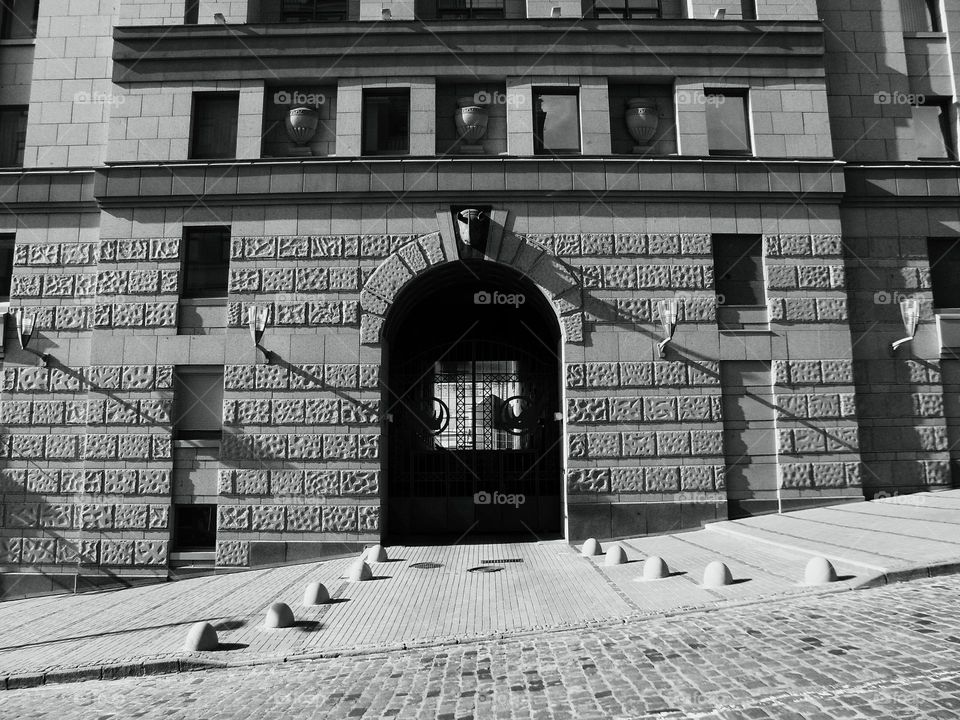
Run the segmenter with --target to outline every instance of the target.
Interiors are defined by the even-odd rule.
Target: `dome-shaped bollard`
[[[189,651],[202,651],[217,650],[219,643],[217,633],[210,623],[201,621],[193,624],[189,630],[184,645],[184,650]]]
[[[702,584],[706,587],[718,587],[732,584],[733,580],[731,572],[727,566],[722,561],[713,561],[707,565],[704,571]]]
[[[330,599],[329,593],[326,587],[320,581],[316,581],[308,584],[305,589],[303,599],[303,605],[308,606],[319,605],[328,603]]]
[[[278,602],[272,604],[267,611],[264,623],[265,628],[284,628],[293,626],[295,623],[294,615],[290,607],[286,603]]]
[[[821,556],[817,556],[810,559],[806,565],[804,576],[804,584],[809,585],[821,585],[837,581],[837,574],[834,567],[830,561]]]
[[[388,561],[388,556],[386,550],[379,543],[365,550],[364,559],[369,563],[380,563]]]
[[[625,550],[619,544],[615,544],[608,549],[605,555],[604,565],[611,566],[623,564],[627,562],[627,556]]]
[[[594,538],[589,538],[582,544],[581,553],[584,556],[597,556],[603,554],[602,548],[599,542]]]
[[[651,556],[645,561],[642,576],[644,580],[653,580],[665,578],[669,576],[669,570],[666,562],[660,556]]]
[[[351,582],[358,582],[371,580],[373,576],[370,567],[363,558],[358,558],[349,568],[347,572],[347,580]]]

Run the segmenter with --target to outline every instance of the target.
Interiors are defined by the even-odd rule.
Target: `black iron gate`
[[[425,350],[396,363],[391,374],[390,464],[388,471],[389,525],[391,534],[408,535],[518,533],[537,536],[559,533],[561,522],[560,431],[556,360],[551,352],[536,353],[510,342],[466,339],[454,344]]]

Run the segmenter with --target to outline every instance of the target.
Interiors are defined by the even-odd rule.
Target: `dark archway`
[[[499,535],[533,540],[562,534],[562,452],[560,328],[552,308],[535,285],[507,266],[480,261],[449,263],[429,271],[404,288],[391,309],[385,332],[387,447],[384,490],[385,533],[392,542],[440,541],[458,539],[488,540]]]

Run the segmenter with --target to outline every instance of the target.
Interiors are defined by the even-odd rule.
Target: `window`
[[[748,113],[747,90],[706,90],[706,116],[709,153],[713,155],[752,155],[750,136],[750,129]]]
[[[4,234],[0,236],[0,303],[8,303],[10,299],[11,284],[13,269],[15,237],[13,234]]]
[[[741,18],[744,20],[756,20],[757,18],[756,0],[741,0]]]
[[[8,106],[0,108],[0,167],[23,167],[28,108],[26,106]]]
[[[903,29],[904,33],[931,32],[942,32],[939,13],[938,0],[900,0]]]
[[[409,153],[409,130],[410,100],[408,88],[397,90],[365,90],[363,97],[363,116],[362,139],[363,155],[400,155]]]
[[[230,227],[192,227],[184,229],[184,240],[183,283],[181,296],[185,298],[210,298],[225,297],[227,293],[229,267]]]
[[[949,159],[953,157],[952,133],[950,127],[950,106],[948,100],[941,98],[926,98],[924,103],[912,107],[913,114],[911,123],[917,147],[917,159]]]
[[[222,413],[224,380],[222,367],[212,366],[181,366],[176,368],[174,375],[174,416],[173,420],[174,440],[192,440],[203,439],[220,440],[222,431]]]
[[[655,18],[661,17],[662,11],[660,0],[594,0],[594,18],[620,18],[624,19]]]
[[[262,8],[260,15],[261,22],[303,23],[316,22],[335,22],[347,20],[347,3],[343,0],[261,0]]]
[[[192,551],[207,551],[215,549],[216,539],[216,504],[175,504],[173,514],[173,538],[171,551],[175,552]]]
[[[713,238],[714,270],[718,306],[761,306],[765,304],[761,237],[757,235],[726,235],[715,234]]]
[[[239,93],[195,93],[194,98],[191,143],[191,159],[213,159],[234,158],[236,154],[239,97]]]
[[[536,154],[565,153],[580,152],[580,131],[577,89],[550,88],[550,89],[534,89],[534,150]]]
[[[498,19],[504,17],[504,0],[437,0],[437,14],[439,18],[447,20],[460,19]]]
[[[34,38],[36,34],[39,4],[39,0],[0,0],[0,39],[25,39]]]
[[[928,251],[934,308],[960,308],[960,283],[956,282],[960,274],[960,238],[928,238]]]
[[[198,24],[199,20],[199,0],[186,0],[185,8],[184,23],[187,24]]]

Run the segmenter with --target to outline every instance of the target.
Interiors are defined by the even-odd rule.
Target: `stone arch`
[[[394,301],[407,284],[434,267],[459,260],[477,259],[506,265],[518,271],[535,284],[551,304],[557,314],[565,343],[583,343],[583,296],[581,275],[578,269],[563,261],[548,248],[524,236],[504,229],[505,212],[494,212],[486,250],[482,253],[465,245],[457,238],[450,214],[440,212],[438,216],[439,231],[422,236],[401,246],[384,259],[367,280],[360,293],[361,326],[361,344],[376,345],[381,343],[387,316]]]

